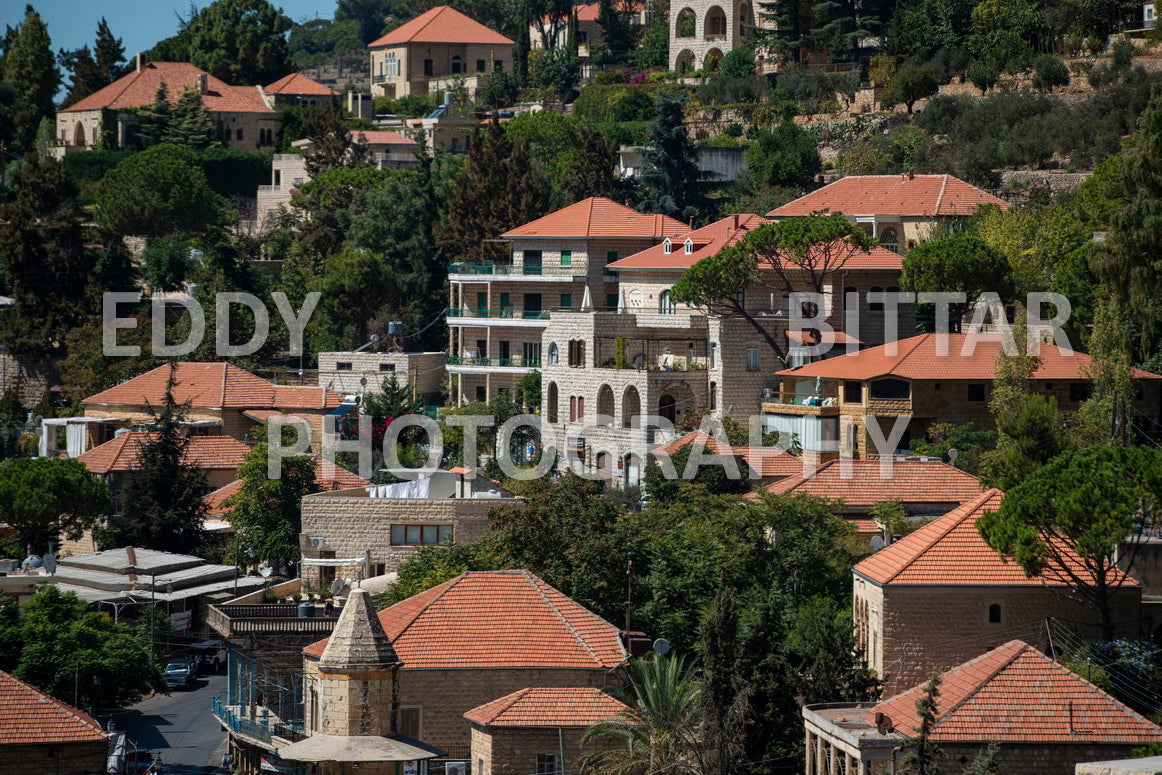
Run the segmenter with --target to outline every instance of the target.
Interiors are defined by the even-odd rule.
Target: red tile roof
[[[617,270],[632,269],[653,269],[684,270],[692,266],[702,259],[716,254],[726,247],[735,244],[749,232],[771,222],[761,216],[750,214],[742,214],[725,218],[701,228],[671,236],[671,252],[666,254],[664,242],[611,263],[607,267]],[[842,268],[849,271],[875,269],[900,270],[902,266],[902,256],[878,245],[867,251],[855,250],[846,260]],[[685,253],[685,244],[688,239],[692,244],[692,252]]]
[[[323,388],[277,386],[251,373],[230,364],[218,362],[177,362],[175,372],[174,398],[177,403],[199,408],[263,408],[286,409],[331,408],[341,405],[342,397]],[[170,371],[169,365],[164,365],[83,400],[82,404],[128,405],[135,406],[161,406],[164,402],[164,394]]]
[[[1014,640],[943,673],[937,703],[938,718],[930,736],[935,742],[1059,743],[1145,745],[1162,741],[1162,729],[1023,641]],[[877,704],[865,717],[872,724],[878,712],[888,715],[897,731],[909,735],[920,723],[914,706],[924,690],[927,681]]]
[[[718,455],[729,454],[743,459],[747,466],[760,473],[761,478],[791,477],[802,473],[806,464],[803,459],[776,448],[748,447],[744,446],[732,447],[701,431],[692,431],[674,439],[663,445],[650,451],[654,455],[672,455],[680,449],[693,444],[697,441],[705,445],[705,453]]]
[[[600,11],[600,2],[591,2],[589,3],[579,3],[574,6],[574,12],[578,21],[596,21]],[[632,12],[635,16],[644,13],[646,9],[644,4],[640,2],[634,2]],[[545,15],[542,19],[543,23],[548,24],[553,21],[552,15]],[[619,4],[619,8],[624,8],[624,4]]]
[[[464,714],[465,718],[477,724],[496,727],[586,727],[596,723],[618,718],[628,708],[625,704],[599,689],[590,687],[573,687],[569,688],[526,688],[474,708]]]
[[[412,148],[417,145],[416,141],[406,136],[396,132],[387,130],[350,130],[351,137],[358,142],[363,142],[370,146],[379,145],[397,145]]]
[[[865,380],[888,375],[917,380],[993,380],[995,373],[996,363],[1002,344],[1000,334],[947,334],[946,352],[942,355],[937,352],[941,335],[929,333],[811,363],[806,365],[777,372],[780,376],[797,377],[820,377],[828,379]],[[1089,380],[1090,355],[1043,343],[1040,348],[1040,363],[1031,377],[1035,380]],[[1132,376],[1139,379],[1162,379],[1159,375],[1132,368]]]
[[[97,722],[86,713],[70,706],[38,690],[8,673],[0,671],[0,746],[31,744],[58,744],[106,741],[108,736]]]
[[[982,486],[976,477],[941,461],[892,461],[889,469],[883,469],[879,460],[830,460],[813,469],[768,485],[764,491],[771,494],[806,494],[829,499],[842,499],[848,508],[869,508],[883,501],[898,499],[906,503],[963,503],[980,498]]]
[[[381,611],[378,616],[406,669],[451,668],[505,668],[526,667],[600,669],[614,668],[628,658],[616,627],[575,602],[528,571],[468,572]],[[307,646],[305,655],[320,657],[327,643],[326,639]]]
[[[991,489],[975,498],[866,558],[854,566],[854,572],[881,585],[1014,586],[1064,586],[1069,582],[1063,572],[1050,569],[1040,576],[1029,578],[1017,563],[1004,561],[985,541],[976,526],[977,521],[985,512],[999,510],[1003,497],[1002,491]],[[1073,572],[1083,576],[1087,573],[1080,559],[1067,547],[1061,546],[1058,553],[1070,559]],[[1138,581],[1126,575],[1124,586],[1138,586]],[[1112,581],[1117,584],[1120,572]]]
[[[328,491],[369,486],[371,483],[339,466],[334,466],[330,472],[325,472],[326,467],[322,458],[315,457],[315,481],[323,491]],[[233,509],[224,502],[241,489],[242,480],[238,479],[206,495],[202,500],[206,505],[208,515],[221,517],[229,514]]]
[[[444,5],[432,8],[369,44],[367,48],[373,48],[411,43],[445,43],[456,44],[515,45],[514,41],[452,8]]]
[[[337,97],[337,93],[328,87],[296,71],[264,87],[264,91],[269,94],[303,95],[314,96]]]
[[[123,433],[108,441],[89,450],[76,458],[93,473],[101,475],[116,471],[131,471],[136,469],[139,454],[144,444],[156,435],[152,432],[132,431]],[[216,435],[212,436],[190,436],[183,460],[185,464],[204,470],[237,470],[250,448],[242,442],[228,436]]]
[[[681,222],[667,216],[655,214],[645,214],[604,197],[590,197],[511,230],[501,235],[504,238],[525,237],[601,237],[658,238],[687,230],[687,226]]]
[[[794,216],[804,216],[823,211],[856,216],[869,215],[944,216],[971,215],[981,206],[991,204],[1007,210],[1009,206],[1007,202],[953,176],[946,175],[916,175],[912,177],[896,175],[847,176],[771,211],[768,215],[774,218]]]
[[[150,62],[74,104],[62,112],[68,112],[105,109],[132,109],[152,104],[162,83],[166,85],[170,102],[174,105],[184,88],[197,88],[198,75],[207,75],[207,92],[202,95],[202,105],[211,112],[254,113],[275,113],[267,105],[256,86],[232,86],[190,64],[182,62]]]

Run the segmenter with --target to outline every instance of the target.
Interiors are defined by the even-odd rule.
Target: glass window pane
[[[391,525],[391,545],[403,545],[405,542],[405,529],[403,525]]]
[[[439,543],[443,544],[452,538],[452,526],[439,526]]]
[[[410,545],[417,545],[421,543],[421,526],[407,526],[407,539],[406,543]]]
[[[423,544],[428,545],[433,545],[437,543],[437,526],[423,526]]]

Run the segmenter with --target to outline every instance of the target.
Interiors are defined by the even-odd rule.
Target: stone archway
[[[687,7],[682,9],[676,16],[674,32],[674,37],[679,38],[688,38],[696,36],[696,14],[691,8]]]
[[[597,400],[597,413],[598,417],[597,422],[601,425],[612,425],[615,417],[614,394],[612,389],[608,384],[604,384],[598,389]]]
[[[712,73],[717,72],[723,56],[722,51],[716,48],[711,48],[706,54],[703,64],[703,69],[707,72]]]
[[[631,385],[624,390],[622,404],[622,428],[635,428],[641,426],[640,413],[641,415],[641,401],[639,393],[635,386]]]
[[[73,146],[83,147],[87,145],[86,140],[86,136],[83,124],[79,121],[77,121],[74,128]]]
[[[678,73],[685,74],[689,73],[696,69],[696,61],[694,53],[690,49],[685,49],[679,53],[675,61],[675,69]]]
[[[721,6],[715,5],[708,9],[704,18],[703,35],[704,39],[709,39],[726,36],[728,31],[728,25],[727,16],[724,10]]]

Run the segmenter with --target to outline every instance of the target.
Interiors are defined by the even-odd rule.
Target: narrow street
[[[117,729],[126,731],[130,739],[141,749],[161,753],[163,775],[206,775],[220,771],[219,766],[226,744],[226,735],[210,712],[212,696],[225,690],[226,679],[224,675],[207,675],[199,678],[192,689],[175,691],[168,696],[157,695],[129,708],[114,712],[113,716]]]

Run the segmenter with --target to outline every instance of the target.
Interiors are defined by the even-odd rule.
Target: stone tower
[[[391,735],[398,731],[398,694],[399,672],[402,665],[364,589],[354,588],[351,592],[318,664],[318,673],[312,688],[319,711],[309,723],[308,734],[345,736]]]

